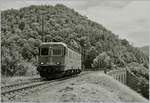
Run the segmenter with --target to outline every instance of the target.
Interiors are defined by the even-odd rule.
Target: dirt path
[[[147,100],[140,95],[135,92],[129,88],[119,82],[108,76],[100,72],[94,72],[87,75],[81,76],[78,77],[70,80],[70,79],[59,85],[55,86],[51,86],[49,87],[34,93],[23,98],[22,101],[31,101],[49,102],[90,102],[147,102]]]

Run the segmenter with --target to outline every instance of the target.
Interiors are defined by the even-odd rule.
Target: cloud
[[[128,4],[128,3],[132,1],[130,0],[111,0],[113,1],[107,0],[77,0],[75,1],[80,1],[80,2],[77,7],[79,8],[77,9],[85,10],[89,8],[97,6],[102,6],[100,7],[104,6],[103,7],[106,5],[110,7],[121,8]]]
[[[106,1],[105,3],[95,6],[87,8],[87,16],[91,19],[98,22],[104,26],[120,36],[120,38],[125,38],[131,42],[133,42],[135,46],[139,46],[148,45],[148,40],[144,38],[147,38],[149,34],[148,28],[149,30],[149,1],[132,1],[128,2],[116,1],[110,2]],[[142,34],[143,38],[139,38]],[[137,36],[132,36],[135,35]],[[142,40],[139,40],[140,39]]]
[[[24,7],[29,5],[25,3],[27,2],[16,0],[0,0],[0,9],[3,10],[14,8],[15,9],[19,9],[20,7]]]
[[[149,43],[149,37],[148,32],[150,31],[146,30],[148,31],[139,31],[135,32],[137,31],[129,33],[129,35],[127,35],[128,40],[132,43],[133,43],[134,46],[142,46],[150,44]]]

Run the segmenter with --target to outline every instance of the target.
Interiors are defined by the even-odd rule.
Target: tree
[[[51,35],[46,35],[45,38],[45,42],[51,42],[52,40],[52,39]]]
[[[111,69],[111,65],[112,66],[110,55],[109,57],[108,54],[106,52],[102,52],[104,53],[101,53],[95,58],[93,62],[93,66],[96,68],[104,68]]]
[[[125,46],[129,46],[129,42],[125,39],[123,39],[122,41],[121,39],[121,44]]]
[[[62,42],[63,40],[63,38],[59,36],[56,36],[53,38],[53,42]]]
[[[25,26],[25,24],[22,20],[21,23],[19,25],[19,29],[23,30]]]
[[[91,68],[94,59],[98,58],[98,54],[102,58],[100,54],[106,53],[106,57],[103,61],[105,65],[104,67],[108,68],[109,62],[108,62],[111,58],[111,64],[113,64],[120,67],[124,67],[128,64],[134,62],[144,65],[145,69],[139,69],[144,71],[148,70],[149,57],[141,52],[138,48],[136,48],[129,44],[127,40],[124,39],[122,40],[116,35],[102,25],[97,23],[90,20],[86,17],[81,15],[76,11],[65,6],[60,4],[55,6],[48,5],[24,7],[19,10],[12,10],[14,9],[6,10],[1,12],[1,26],[2,24],[1,42],[2,50],[4,55],[2,55],[2,70],[4,71],[7,65],[10,66],[14,63],[13,67],[8,67],[8,72],[10,72],[10,68],[14,71],[18,69],[17,73],[21,73],[19,68],[16,64],[18,63],[25,68],[28,63],[32,65],[36,66],[36,61],[35,57],[37,56],[38,52],[38,47],[42,40],[43,33],[46,42],[56,41],[54,42],[63,42],[67,44],[67,45],[71,45],[78,48],[81,47],[83,52],[82,53],[82,62],[87,68]],[[43,15],[44,17],[44,33],[41,29],[42,24],[40,16]],[[148,78],[141,74],[142,77]],[[97,61],[94,65],[96,66]],[[15,57],[16,54],[16,59]],[[21,70],[24,71],[26,70]]]
[[[11,76],[15,75],[18,70],[18,64],[21,62],[22,58],[18,51],[17,51],[14,49],[11,50],[4,47],[2,47],[2,56],[3,54],[2,59],[2,75]]]
[[[91,68],[92,66],[93,61],[97,54],[97,51],[94,46],[92,47],[87,51],[84,64],[86,68]]]

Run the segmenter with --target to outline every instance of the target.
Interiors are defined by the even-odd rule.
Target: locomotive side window
[[[48,55],[49,49],[47,48],[41,48],[41,55]]]
[[[61,55],[61,49],[53,49],[53,51],[52,55],[57,56]]]

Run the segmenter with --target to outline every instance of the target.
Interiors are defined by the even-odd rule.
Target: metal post
[[[42,14],[42,42],[44,42],[44,19]]]

